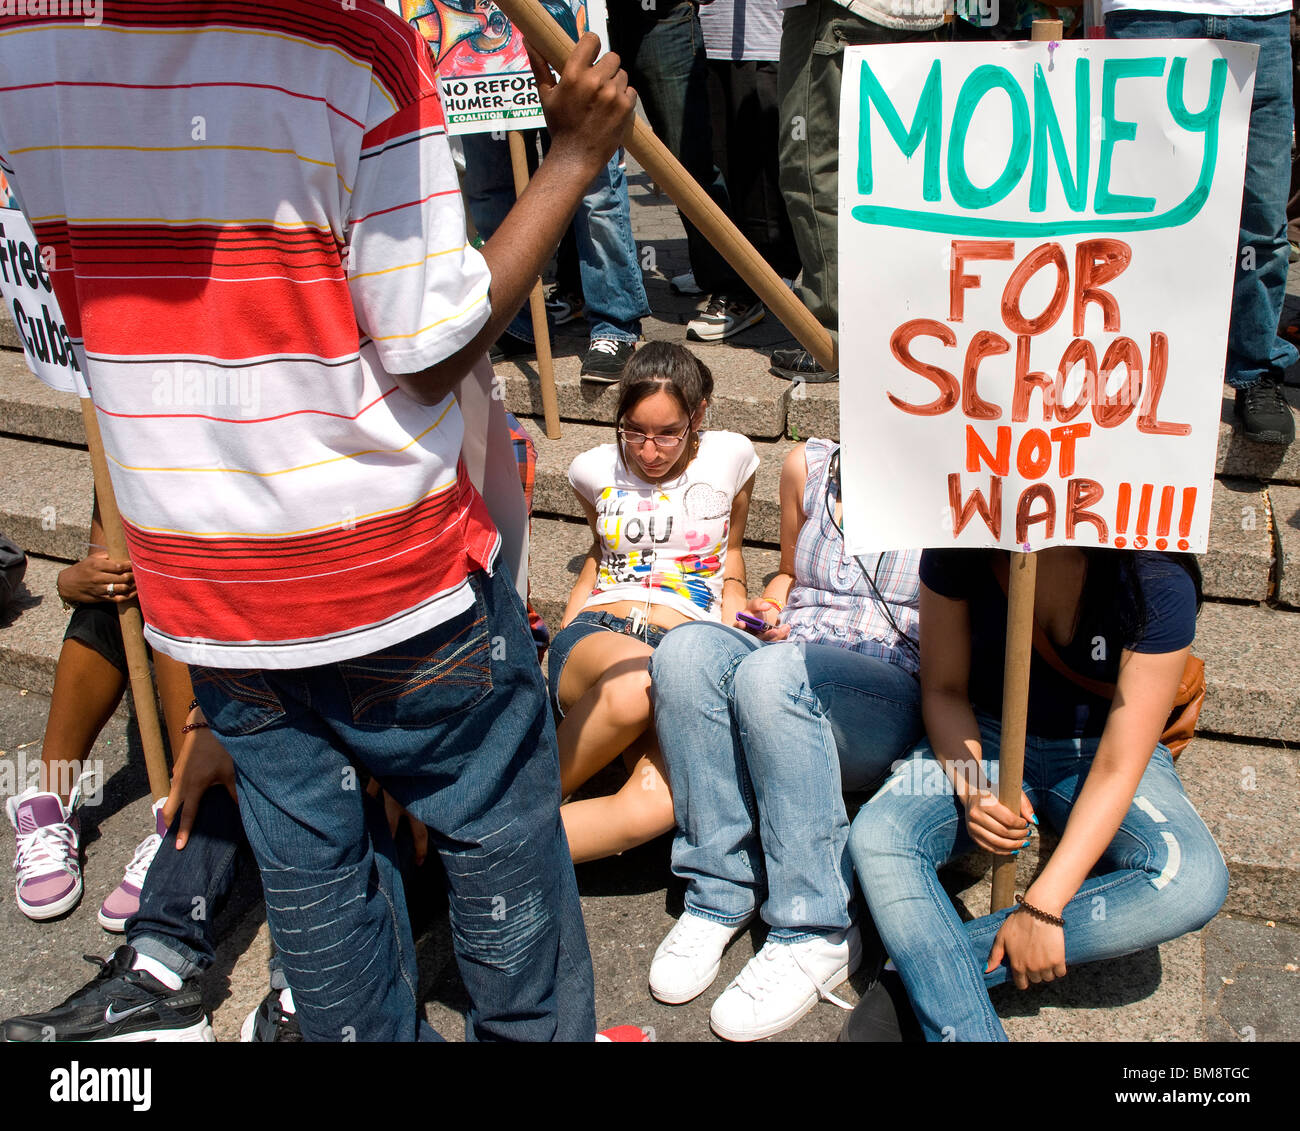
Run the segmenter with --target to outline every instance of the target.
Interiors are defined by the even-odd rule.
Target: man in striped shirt
[[[151,643],[193,667],[198,723],[209,723],[235,759],[245,824],[262,868],[270,923],[309,1039],[414,1039],[416,1035],[413,947],[381,829],[367,828],[353,762],[364,764],[431,832],[449,876],[453,937],[471,999],[470,1036],[505,1040],[592,1036],[591,966],[561,826],[553,730],[518,594],[496,559],[499,537],[459,458],[463,424],[452,391],[520,306],[589,184],[622,139],[636,99],[612,55],[594,63],[598,42],[587,36],[557,83],[541,79],[554,146],[545,166],[481,255],[469,246],[430,60],[420,35],[378,3],[105,1],[99,27],[69,16],[0,17],[0,166],[34,225],[97,412]]]

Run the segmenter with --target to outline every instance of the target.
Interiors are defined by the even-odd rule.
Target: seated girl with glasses
[[[668,831],[674,824],[672,800],[651,720],[649,658],[668,629],[693,620],[733,621],[748,597],[741,548],[758,458],[748,438],[728,431],[700,431],[713,383],[709,369],[681,345],[651,341],[632,358],[621,377],[616,418],[617,440],[578,455],[568,475],[593,531],[593,543],[571,593],[561,627],[548,653],[549,688],[557,713],[562,792],[566,797],[620,754],[631,775],[616,795],[571,802],[561,809],[573,859],[578,863],[622,852]]]

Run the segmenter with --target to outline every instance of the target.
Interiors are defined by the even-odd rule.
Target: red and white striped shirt
[[[90,27],[77,17],[0,17],[0,162],[53,265],[50,274],[96,405],[151,643],[179,660],[216,667],[289,668],[355,658],[406,639],[470,607],[469,571],[491,566],[498,534],[459,461],[463,424],[452,396],[430,409],[398,391],[390,373],[419,371],[446,358],[474,337],[488,317],[488,269],[469,245],[431,62],[420,35],[378,3],[137,0],[102,4],[103,24]]]

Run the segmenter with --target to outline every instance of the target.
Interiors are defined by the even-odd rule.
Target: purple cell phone
[[[736,622],[749,631],[754,632],[761,632],[767,630],[770,626],[761,618],[752,614],[743,611],[736,614]]]

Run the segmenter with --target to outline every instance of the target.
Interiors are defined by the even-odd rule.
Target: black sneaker
[[[1288,445],[1295,439],[1295,425],[1292,411],[1284,394],[1281,378],[1269,374],[1252,385],[1235,391],[1235,414],[1244,438],[1259,443]]]
[[[616,383],[620,378],[624,368],[635,352],[636,347],[634,342],[619,339],[603,338],[596,338],[591,341],[580,372],[580,376],[601,383]]]
[[[788,380],[809,383],[824,383],[838,381],[838,373],[824,370],[810,353],[800,348],[775,350],[771,356],[771,364],[770,372],[777,376]]]
[[[509,332],[505,331],[489,349],[489,359],[493,364],[510,358],[528,356],[535,354],[535,344]]]
[[[288,991],[282,991],[272,988],[257,1008],[247,1016],[241,1029],[240,1040],[245,1043],[302,1042],[303,1037],[294,1012],[289,1011],[287,1007],[292,1005],[292,998]]]
[[[565,325],[584,317],[585,303],[582,295],[562,292],[557,287],[546,301],[546,310],[552,324],[557,327]]]
[[[190,978],[179,990],[173,991],[148,973],[131,969],[135,956],[134,948],[123,944],[107,961],[93,956],[84,957],[102,968],[92,981],[49,1012],[12,1018],[4,1022],[4,1039],[8,1042],[211,1042],[216,1039],[203,1007],[198,979]]]

